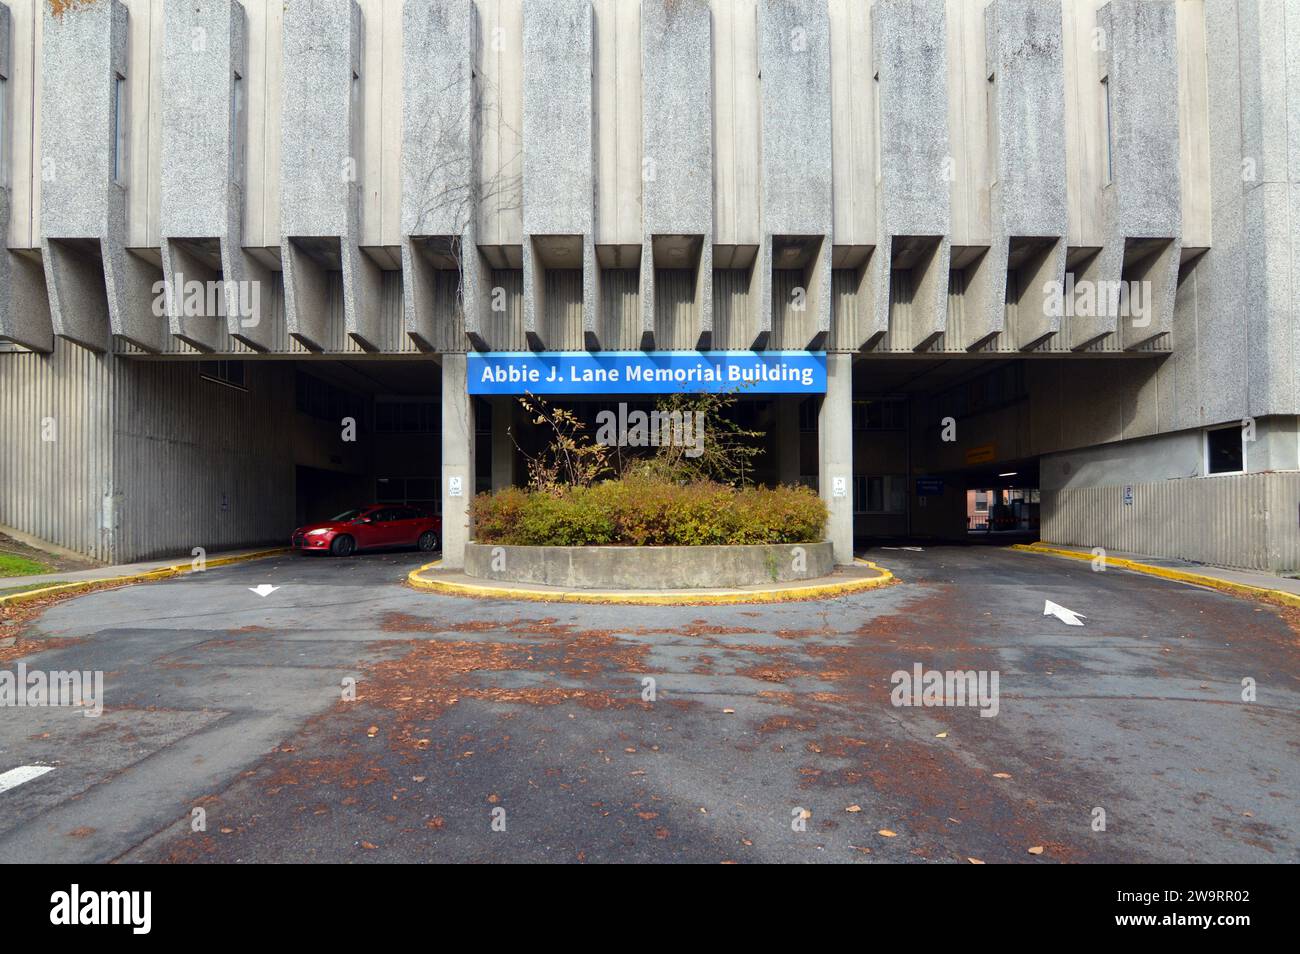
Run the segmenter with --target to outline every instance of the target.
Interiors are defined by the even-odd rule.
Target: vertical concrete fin
[[[760,160],[762,241],[758,263],[760,296],[755,342],[765,344],[770,334],[780,347],[824,346],[831,320],[830,279],[833,236],[830,34],[830,18],[826,0],[759,0],[757,11],[761,110],[761,156]],[[803,271],[800,281],[793,286],[789,300],[774,301],[774,269]],[[778,313],[784,326],[778,330],[772,323]]]
[[[1008,266],[1016,270],[1020,292],[1017,311],[1016,347],[1035,347],[1059,329],[1059,314],[1043,284],[1064,281],[1064,256],[1067,231],[1067,192],[1065,126],[1065,79],[1061,0],[994,0],[984,11],[986,72],[990,86],[990,134],[993,147],[990,193],[991,246],[972,274],[968,287],[971,319],[964,325],[964,340],[953,344],[969,349],[982,344],[1005,329]]]
[[[594,52],[594,18],[590,0],[523,0],[523,204],[522,213],[525,333],[532,348],[581,349],[585,335],[595,333],[598,301],[595,291],[598,278],[594,253],[595,186],[592,87]],[[550,268],[581,269],[581,317],[576,324],[560,311],[573,303],[557,299],[548,311],[546,271]]]
[[[1074,350],[1086,348],[1118,330],[1121,346],[1132,349],[1170,331],[1182,239],[1176,10],[1172,0],[1110,0],[1097,10],[1097,26],[1105,46],[1097,52],[1098,80],[1106,86],[1107,138],[1104,155],[1109,181],[1102,194],[1105,246],[1087,265],[1080,280],[1090,281],[1094,306],[1089,313],[1070,315],[1068,343]],[[1124,280],[1145,281],[1149,308],[1144,314],[1119,314],[1129,299],[1118,293]],[[1135,269],[1144,277],[1132,280],[1125,272]]]
[[[423,349],[465,349],[467,340],[484,340],[484,331],[475,280],[481,270],[475,238],[478,203],[478,136],[473,64],[477,40],[477,20],[473,0],[403,0],[402,198],[401,205],[405,327],[408,335]],[[459,268],[459,309],[463,316],[463,333],[452,335],[453,313],[434,313],[434,271],[450,266]],[[422,238],[437,239],[435,244],[458,252],[435,263],[423,251]]]
[[[0,341],[8,341],[36,351],[49,352],[53,349],[53,329],[40,264],[10,251],[5,241],[0,247]],[[0,80],[9,81],[11,73],[11,33],[9,8],[0,2]],[[8,181],[0,178],[0,239],[8,235],[11,220],[12,194]],[[9,148],[8,131],[0,131],[0,148]]]
[[[877,0],[871,10],[873,61],[878,104],[879,163],[876,196],[878,232],[876,247],[868,265],[866,296],[873,311],[860,331],[864,346],[873,346],[889,331],[892,271],[896,268],[922,269],[911,282],[918,291],[908,329],[895,344],[911,348],[924,348],[946,329],[947,273],[950,256],[950,195],[951,163],[948,126],[947,29],[944,0]],[[903,251],[910,257],[894,260]]]
[[[131,183],[124,145],[132,109],[142,109],[127,96],[128,10],[119,0],[88,4],[41,4],[41,154],[43,173],[41,196],[41,240],[54,332],[96,350],[107,350],[115,334],[146,350],[161,351],[168,337],[165,319],[154,311],[155,286],[161,287],[162,270],[126,250],[126,189],[147,187],[146,183]]]
[[[240,316],[240,303],[270,296],[270,287],[259,288],[255,296],[239,284],[249,278],[225,273],[225,260],[235,249],[242,256],[244,148],[247,136],[244,119],[246,60],[244,9],[236,0],[212,0],[202,4],[168,4],[163,9],[162,62],[162,162],[159,224],[166,289],[165,298],[170,332],[203,351],[228,350],[230,324],[247,329],[246,337],[269,343],[270,337],[259,324],[243,324],[256,316]],[[195,303],[211,300],[204,292],[209,281],[219,292],[220,311],[213,313]]]
[[[330,341],[328,299],[329,270],[342,271],[345,332],[365,348],[373,348],[379,339],[379,267],[359,250],[359,176],[362,97],[360,91],[361,12],[354,0],[296,0],[286,5],[282,30],[282,110],[280,186],[281,216],[281,255],[284,272],[286,318],[290,334],[309,348],[322,351]]]
[[[695,347],[712,339],[713,147],[712,20],[708,0],[641,0],[642,147],[643,151],[642,204],[643,245],[641,271],[643,334],[670,341],[670,348]],[[693,270],[691,313],[694,322],[688,333],[678,327],[656,335],[656,267]],[[659,245],[665,252],[662,262],[655,258],[655,236],[665,237]]]

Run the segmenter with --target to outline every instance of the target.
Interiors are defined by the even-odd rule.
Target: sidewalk
[[[88,582],[138,576],[168,570],[190,571],[192,560],[178,556],[159,560],[99,567],[86,570],[23,576],[0,577],[0,591],[37,584]],[[206,555],[206,565],[210,567],[248,560],[283,552],[286,548],[262,547],[213,552]]]
[[[1149,572],[1188,582],[1202,582],[1217,581],[1225,584],[1286,593],[1300,598],[1300,580],[1258,571],[1229,569],[1186,561],[1124,552],[1106,551],[1107,563],[1122,569],[1134,569],[1140,572]],[[1090,548],[1040,542],[1030,545],[1015,545],[1012,549],[1091,560],[1093,556]],[[1132,563],[1132,567],[1125,567],[1124,563]],[[1163,569],[1169,573],[1159,573]]]

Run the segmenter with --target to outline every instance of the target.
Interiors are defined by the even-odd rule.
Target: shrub
[[[680,484],[654,478],[627,478],[586,487],[566,487],[547,492],[512,488],[492,494],[479,494],[471,505],[478,543],[570,546],[612,544],[640,546],[680,546],[798,543],[821,541],[828,515],[824,504],[808,487],[738,488],[706,481]]]

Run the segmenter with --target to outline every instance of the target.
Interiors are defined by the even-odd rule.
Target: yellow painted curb
[[[896,579],[890,571],[869,561],[855,558],[855,563],[878,571],[878,576],[834,583],[769,590],[747,591],[702,591],[697,594],[637,594],[620,591],[559,591],[551,592],[490,585],[426,579],[421,574],[438,566],[441,560],[432,562],[412,571],[408,576],[408,584],[415,588],[453,596],[481,597],[542,602],[635,605],[699,605],[783,602],[825,598],[858,592],[889,584]]]
[[[1122,558],[1106,556],[1105,561],[1108,567],[1112,566],[1175,581],[1205,586],[1241,596],[1266,596],[1292,606],[1300,606],[1300,596],[1284,591],[1235,582],[1178,569],[1156,566]],[[1025,552],[1057,556],[1087,561],[1095,559],[1091,553],[1064,549],[1040,543],[1030,544],[1013,544],[1010,548]]]
[[[57,594],[163,579],[195,572],[189,562],[128,575],[58,584],[0,597],[0,606],[18,604]],[[205,562],[205,569],[260,559],[292,552],[289,548],[277,548],[235,556],[214,558]],[[21,577],[8,578],[21,582]]]

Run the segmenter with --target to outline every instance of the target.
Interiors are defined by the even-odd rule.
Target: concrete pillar
[[[464,566],[465,545],[473,534],[469,523],[469,503],[474,492],[475,474],[475,427],[472,399],[467,390],[466,357],[463,353],[448,353],[442,357],[442,559],[444,567],[458,569]]]
[[[799,415],[800,395],[778,395],[775,399],[777,450],[776,472],[779,483],[792,485],[798,483],[801,466],[801,436]]]
[[[831,353],[827,355],[827,392],[822,400],[818,423],[819,461],[819,493],[830,511],[826,537],[833,543],[835,563],[851,564],[853,560],[852,435],[852,355]]]
[[[510,397],[495,397],[491,399],[492,417],[492,490],[497,491],[514,485],[515,476],[515,443],[512,431],[515,400]]]

